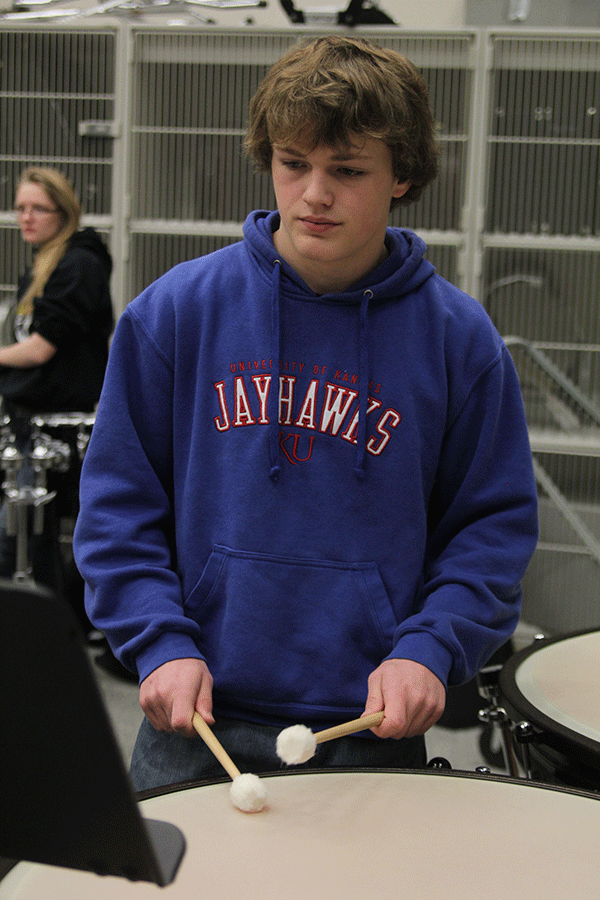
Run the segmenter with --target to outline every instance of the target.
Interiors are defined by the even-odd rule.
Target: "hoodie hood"
[[[250,214],[244,225],[244,237],[249,250],[267,277],[278,259],[281,265],[281,291],[297,297],[301,295],[307,300],[325,302],[361,304],[365,289],[372,290],[374,303],[383,300],[396,300],[418,288],[434,273],[434,266],[423,257],[427,248],[425,242],[416,234],[406,229],[390,228],[386,230],[385,244],[390,255],[381,265],[343,292],[319,295],[313,292],[303,280],[278,254],[274,245],[272,235],[280,226],[279,213],[259,210]]]
[[[357,328],[359,335],[359,412],[357,442],[354,470],[357,478],[361,480],[365,477],[366,428],[369,376],[369,309],[372,304],[394,301],[399,302],[406,295],[420,288],[435,271],[433,265],[425,259],[426,245],[418,235],[405,229],[387,228],[385,242],[389,255],[383,263],[345,291],[319,295],[314,292],[277,252],[273,240],[273,233],[281,226],[279,213],[259,210],[249,214],[244,226],[244,237],[249,250],[264,276],[270,283],[271,309],[271,350],[274,359],[279,359],[281,338],[280,323],[280,304],[282,295],[313,302],[356,305],[357,309]],[[269,398],[270,428],[269,440],[270,476],[275,482],[280,474],[278,430],[278,397],[276,391],[272,391]]]
[[[74,233],[70,239],[69,244],[69,248],[86,250],[97,256],[106,273],[107,279],[110,277],[113,266],[112,259],[108,250],[104,242],[98,232],[93,227],[88,227]]]

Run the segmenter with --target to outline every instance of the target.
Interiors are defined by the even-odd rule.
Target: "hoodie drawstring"
[[[272,279],[271,306],[271,348],[274,369],[268,401],[269,435],[269,476],[275,483],[278,479],[281,471],[279,445],[279,380],[276,374],[280,356],[280,289],[281,261],[277,259],[274,263]],[[354,473],[361,482],[365,477],[365,463],[367,432],[366,422],[368,403],[369,370],[368,315],[369,303],[374,293],[368,289],[364,291],[360,306],[359,345],[359,410]]]
[[[359,412],[354,472],[361,481],[365,479],[365,462],[367,431],[366,421],[368,402],[369,368],[368,353],[369,349],[368,342],[368,312],[369,302],[373,296],[373,292],[369,289],[364,291],[360,306],[359,357]]]
[[[272,278],[271,309],[271,347],[274,370],[272,374],[268,403],[269,433],[269,450],[270,468],[269,475],[272,480],[276,482],[280,474],[279,451],[279,383],[278,372],[280,353],[280,285],[281,260],[275,260]]]

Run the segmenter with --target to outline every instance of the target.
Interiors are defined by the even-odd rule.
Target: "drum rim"
[[[501,696],[504,700],[513,721],[518,722],[525,720],[542,732],[543,737],[550,736],[551,740],[546,742],[548,746],[568,753],[575,745],[585,759],[586,763],[596,769],[600,769],[600,742],[578,732],[562,724],[540,710],[529,701],[517,686],[516,677],[517,669],[526,659],[550,645],[599,631],[597,627],[579,630],[538,640],[513,654],[500,670],[498,682]]]
[[[30,419],[30,424],[34,427],[42,428],[47,427],[57,428],[62,427],[64,428],[83,427],[91,428],[95,424],[96,412],[67,411],[65,412],[42,412],[33,414]]]
[[[264,779],[286,777],[300,777],[308,775],[373,774],[412,775],[453,778],[489,782],[496,782],[580,796],[600,802],[600,795],[597,791],[561,784],[549,783],[533,779],[526,779],[495,773],[448,769],[434,769],[430,768],[418,769],[359,767],[337,767],[335,768],[314,768],[303,770],[288,770],[277,772],[258,773],[258,777]],[[216,778],[184,781],[143,790],[135,794],[136,799],[140,802],[196,788],[229,783],[230,779],[225,776]]]

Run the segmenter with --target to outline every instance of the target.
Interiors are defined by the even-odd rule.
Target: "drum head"
[[[439,772],[316,772],[266,776],[267,806],[262,812],[247,815],[231,806],[228,782],[193,786],[142,801],[143,815],[174,821],[186,837],[187,851],[175,881],[163,891],[172,900],[232,900],[238,896],[248,900],[308,900],[314,898],[349,900],[370,896],[390,900],[403,896],[428,900],[506,900],[507,894],[526,900],[549,892],[554,900],[597,900],[600,871],[597,842],[600,831],[600,798],[594,795],[498,777]],[[104,900],[111,897],[136,900],[159,897],[155,886],[20,863],[0,883],[0,900]]]

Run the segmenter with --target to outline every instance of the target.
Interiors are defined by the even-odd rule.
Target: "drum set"
[[[76,507],[80,465],[85,455],[95,418],[93,414],[73,412],[33,416],[24,422],[20,421],[17,428],[9,416],[4,416],[0,421],[0,468],[4,474],[2,489],[6,503],[6,533],[16,539],[16,558],[13,578],[18,581],[28,581],[32,579],[29,553],[29,534],[41,535],[44,527],[44,508],[57,497],[58,488],[51,490],[48,483],[49,472],[63,475],[60,498],[73,508]]]

